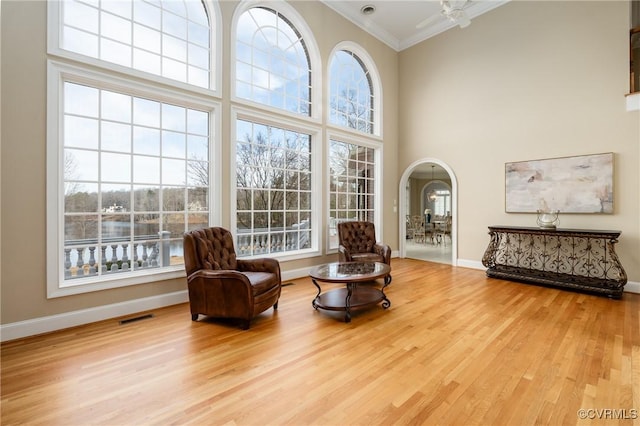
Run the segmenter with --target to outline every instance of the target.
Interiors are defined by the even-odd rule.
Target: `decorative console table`
[[[486,274],[491,277],[536,283],[598,293],[615,298],[620,298],[627,280],[627,276],[614,250],[614,245],[622,231],[567,229],[548,229],[529,227],[489,226],[489,234],[491,238],[482,260],[483,265],[488,268]]]

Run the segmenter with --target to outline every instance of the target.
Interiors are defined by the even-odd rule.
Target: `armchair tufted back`
[[[220,270],[237,270],[237,263],[232,234],[227,230],[220,227],[210,227],[212,228],[198,229],[184,234],[184,246],[185,268],[188,275],[199,269]]]
[[[338,223],[338,229],[339,241],[350,253],[367,253],[373,251],[373,247],[376,243],[375,228],[373,223],[364,221],[349,221]]]

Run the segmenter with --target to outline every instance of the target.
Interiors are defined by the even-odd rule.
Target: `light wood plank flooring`
[[[3,425],[158,425],[181,424],[206,425],[368,425],[423,424],[427,425],[640,424],[640,396],[640,295],[625,293],[621,300],[487,278],[481,271],[407,259],[393,259],[393,281],[386,291],[392,305],[387,311],[378,306],[355,314],[351,323],[341,322],[342,314],[314,310],[310,303],[317,292],[307,277],[284,287],[277,314],[270,310],[260,315],[246,332],[230,321],[191,320],[187,304],[154,310],[152,318],[122,325],[112,320],[2,344],[1,419]],[[579,420],[578,409],[593,409],[587,414],[595,419]]]

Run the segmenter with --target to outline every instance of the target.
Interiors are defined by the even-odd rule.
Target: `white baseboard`
[[[59,314],[1,325],[0,330],[0,341],[7,341],[63,329],[90,323],[123,316],[158,308],[188,302],[188,295],[187,290],[175,292],[118,303]]]
[[[457,259],[457,266],[475,269],[485,270],[486,268],[481,262],[481,261],[470,260],[464,259]]]
[[[281,271],[281,279],[283,282],[286,281],[301,278],[310,276],[309,275],[309,271],[311,270],[311,266],[307,268],[303,268],[292,270],[285,271]]]
[[[188,295],[187,290],[154,296],[113,304],[75,311],[17,322],[8,324],[0,325],[0,342],[31,336],[104,320],[182,303],[188,302]],[[282,282],[308,276],[310,268],[301,268],[282,272]],[[481,262],[472,260],[458,259],[457,266],[478,269],[486,269]],[[625,286],[624,292],[640,294],[640,282],[628,282]]]
[[[627,282],[627,283],[624,288],[624,290],[625,292],[634,293],[640,294],[640,282]]]
[[[188,302],[188,295],[187,290],[176,292],[113,304],[69,312],[7,324],[0,325],[0,342],[41,334],[63,329],[127,315],[182,303]],[[308,276],[310,268],[303,268],[298,270],[282,271],[282,281]]]

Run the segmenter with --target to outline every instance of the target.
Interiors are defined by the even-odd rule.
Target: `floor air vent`
[[[124,319],[119,321],[119,324],[122,325],[147,319],[152,318],[153,318],[154,314],[145,314],[147,315],[143,315],[136,317]]]

